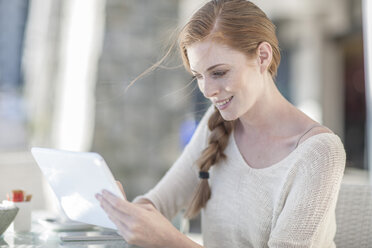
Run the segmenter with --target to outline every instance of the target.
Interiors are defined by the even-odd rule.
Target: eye
[[[219,78],[224,76],[228,71],[224,71],[219,70],[212,72],[212,76],[215,78]]]

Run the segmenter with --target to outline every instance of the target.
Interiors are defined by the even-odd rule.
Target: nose
[[[215,81],[208,79],[206,79],[202,81],[200,87],[203,94],[206,98],[210,98],[214,96],[218,95],[219,91],[219,87],[217,83]]]

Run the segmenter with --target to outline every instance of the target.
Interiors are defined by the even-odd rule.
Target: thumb
[[[126,195],[123,187],[121,183],[119,182],[121,181],[116,180],[116,184],[117,184],[125,199],[126,199]]]

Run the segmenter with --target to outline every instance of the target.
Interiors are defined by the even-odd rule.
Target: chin
[[[225,121],[233,121],[239,118],[237,117],[239,116],[234,115],[234,114],[222,111],[220,111],[220,113],[222,117]]]

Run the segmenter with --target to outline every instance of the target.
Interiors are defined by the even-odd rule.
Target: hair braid
[[[208,142],[208,146],[204,149],[200,157],[196,162],[201,172],[208,172],[211,167],[216,164],[221,160],[226,158],[224,151],[228,143],[229,137],[233,129],[233,121],[225,121],[222,117],[216,108],[214,112],[210,117],[208,121],[208,127],[211,131]],[[200,209],[204,207],[211,196],[211,192],[209,184],[207,179],[201,179],[196,191],[194,197],[189,206],[185,214],[186,217],[190,218],[195,217],[199,213]]]

